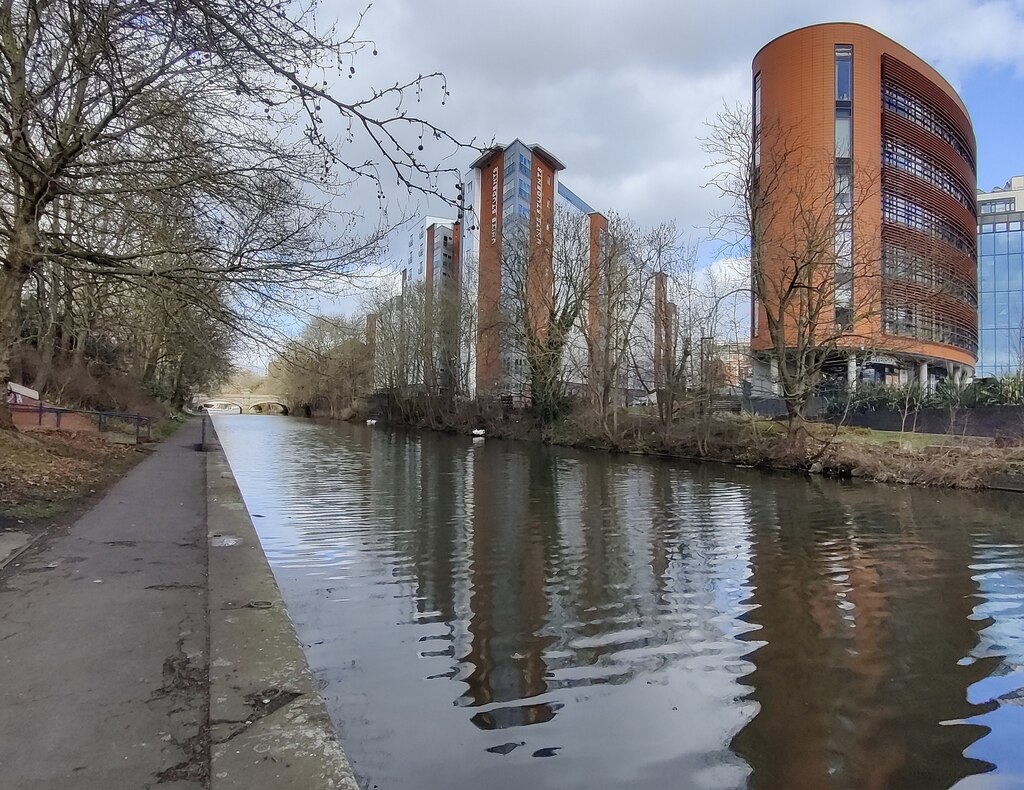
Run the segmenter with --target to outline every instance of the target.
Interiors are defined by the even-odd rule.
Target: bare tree
[[[651,306],[655,301],[656,274],[671,264],[677,250],[678,234],[673,223],[666,223],[651,229],[643,229],[624,216],[613,214],[609,219],[597,259],[597,269],[590,278],[591,294],[583,328],[590,363],[587,375],[592,401],[606,437],[613,440],[618,434],[618,417],[630,390],[630,367],[639,358],[653,358],[651,353],[655,345],[653,331],[645,331],[645,316],[651,318]]]
[[[354,73],[357,55],[376,48],[357,33],[318,32],[310,7],[294,3],[133,0],[122,2],[16,0],[0,4],[0,379],[8,381],[26,285],[59,267],[102,280],[148,280],[150,290],[163,281],[201,301],[213,282],[223,284],[235,325],[249,318],[250,331],[287,301],[288,288],[322,286],[376,255],[383,233],[356,234],[355,217],[341,214],[330,203],[354,181],[370,180],[381,195],[390,178],[403,187],[436,191],[446,171],[430,163],[424,148],[438,141],[456,144],[444,131],[407,108],[434,82],[442,100],[448,94],[442,75],[425,75],[349,100],[328,89],[330,80]],[[347,130],[341,141],[330,139],[324,127],[328,112],[341,119]],[[0,427],[11,424],[6,405],[0,401]]]
[[[297,339],[293,341],[277,359],[276,370],[286,392],[294,404],[307,407],[314,413],[326,412],[329,417],[336,418],[353,408],[357,401],[368,393],[372,387],[373,361],[368,353],[363,322],[357,319],[319,317],[310,321]]]
[[[765,320],[774,359],[778,367],[777,378],[788,413],[790,438],[802,442],[809,401],[821,382],[824,369],[851,348],[858,349],[876,342],[881,311],[881,264],[875,244],[852,245],[853,219],[859,208],[878,196],[879,174],[863,169],[838,176],[832,149],[822,152],[804,142],[799,131],[775,120],[762,121],[755,132],[749,108],[735,107],[720,111],[703,143],[712,160],[713,176],[709,183],[732,205],[715,217],[715,235],[731,240],[739,253],[748,255],[751,262],[751,289],[754,299],[755,335],[760,316]]]
[[[504,375],[528,393],[532,411],[543,421],[553,420],[564,412],[566,404],[565,362],[567,349],[573,331],[584,314],[597,276],[591,265],[591,237],[589,217],[560,206],[556,208],[550,240],[535,240],[527,223],[514,221],[504,227],[501,255],[502,277],[502,345],[506,358]]]

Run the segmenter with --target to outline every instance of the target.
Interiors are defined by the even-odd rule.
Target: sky
[[[451,95],[443,107],[427,93],[417,109],[463,140],[507,142],[516,137],[541,144],[568,165],[562,178],[596,208],[619,210],[646,224],[676,218],[681,227],[696,231],[707,225],[712,195],[700,186],[707,180],[706,158],[699,144],[706,125],[723,103],[746,101],[750,92],[750,61],[758,49],[773,38],[797,27],[828,21],[862,22],[898,41],[932,64],[960,93],[970,111],[978,139],[980,187],[990,188],[1024,172],[1021,137],[1024,114],[1024,0],[868,0],[844,4],[845,18],[836,17],[837,5],[816,0],[719,0],[710,4],[683,0],[507,0],[381,0],[367,12],[360,34],[373,40],[380,56],[357,59],[360,79],[352,88],[434,71],[445,73]],[[350,23],[352,3],[328,0],[321,7],[321,19]],[[473,156],[468,151],[455,159],[467,167]]]
[[[718,197],[704,185],[710,176],[700,141],[719,108],[750,99],[750,61],[761,46],[789,30],[825,21],[851,21],[866,24],[893,38],[933,65],[957,89],[970,111],[978,142],[979,186],[989,190],[1024,172],[1024,0],[866,0],[842,5],[812,0],[511,0],[379,0],[365,13],[358,37],[373,42],[354,60],[355,76],[334,79],[330,90],[343,98],[362,97],[370,90],[436,71],[444,73],[450,93],[442,106],[440,83],[429,83],[418,103],[409,97],[406,105],[463,141],[483,145],[520,139],[541,144],[566,164],[563,181],[597,210],[624,213],[645,226],[673,220],[690,243],[705,238]],[[390,220],[425,213],[452,215],[450,207],[398,189],[386,182]],[[322,0],[317,11],[320,26],[335,24],[342,33],[351,29],[362,6],[343,0]],[[424,156],[464,170],[475,157],[474,152],[425,142]],[[355,187],[347,199],[371,221],[378,210],[374,186]],[[313,310],[353,313],[360,299],[356,292],[340,300],[331,296]],[[705,242],[700,259],[705,266],[728,254]],[[356,141],[341,153],[357,159],[367,153]],[[328,130],[343,131],[342,119],[327,117]],[[363,282],[377,282],[385,268]]]

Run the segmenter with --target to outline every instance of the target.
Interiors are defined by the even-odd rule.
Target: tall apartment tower
[[[406,235],[398,240],[397,251],[402,279],[402,292],[393,308],[403,313],[412,298],[411,289],[418,289],[417,298],[421,299],[424,323],[422,357],[414,367],[409,383],[421,385],[429,392],[448,391],[457,385],[454,379],[459,331],[458,300],[461,232],[459,222],[437,216],[425,216],[412,226]],[[395,332],[394,321],[389,321],[389,329]]]
[[[427,215],[417,221],[399,241],[396,252],[401,269],[404,273],[404,282],[413,282],[424,281],[428,275],[429,264],[434,264],[439,269],[443,267],[451,268],[455,259],[449,258],[437,258],[437,251],[431,243],[435,235],[441,243],[447,234],[450,238],[453,220],[441,217]],[[450,245],[447,251],[451,252]]]
[[[607,226],[606,219],[559,182],[558,175],[565,167],[556,157],[537,144],[526,144],[519,140],[490,148],[472,163],[471,172],[462,190],[467,212],[462,231],[461,251],[474,259],[478,289],[478,334],[476,358],[476,392],[481,395],[511,395],[522,400],[529,397],[529,374],[524,347],[510,339],[523,333],[509,330],[509,321],[524,320],[542,337],[555,274],[554,245],[556,205],[578,215],[581,222],[589,222],[591,267],[596,266],[600,230]],[[507,263],[512,254],[524,254],[510,246],[528,244],[526,315],[515,319]]]
[[[1001,188],[977,193],[978,209],[979,282],[980,310],[980,348],[977,375],[982,376],[1018,375],[1024,368],[1024,243],[1024,176],[1014,176]]]
[[[906,383],[915,379],[928,388],[948,377],[961,378],[972,374],[978,351],[976,244],[976,142],[965,104],[940,74],[909,50],[866,26],[833,22],[795,30],[768,43],[752,60],[756,167],[764,183],[770,168],[775,198],[767,196],[769,215],[800,217],[793,205],[816,194],[829,200],[825,226],[834,236],[824,257],[831,261],[819,283],[834,299],[826,335],[841,335],[832,370],[838,380]],[[786,220],[768,230],[756,264],[768,279],[784,279],[789,260],[784,252],[798,222]],[[752,348],[756,362],[755,376],[775,385],[777,365],[764,304],[752,304]],[[778,303],[767,306],[779,314]]]

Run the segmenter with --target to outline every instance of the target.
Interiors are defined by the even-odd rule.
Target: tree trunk
[[[46,388],[53,368],[56,348],[58,323],[60,323],[59,304],[57,297],[59,286],[59,278],[55,267],[51,267],[48,276],[41,276],[40,279],[49,283],[39,291],[38,317],[39,325],[38,347],[38,365],[32,387],[41,392]]]
[[[7,384],[10,380],[12,360],[18,337],[22,289],[28,278],[28,267],[22,262],[15,259],[0,267],[0,429],[13,429],[12,415],[7,403]]]

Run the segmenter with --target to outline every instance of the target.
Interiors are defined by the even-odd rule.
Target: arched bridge
[[[235,406],[241,414],[252,413],[280,412],[286,414],[292,413],[292,406],[288,399],[281,395],[268,393],[236,392],[219,392],[210,394],[204,393],[194,394],[189,404],[190,409],[194,411],[205,409],[228,409]]]

